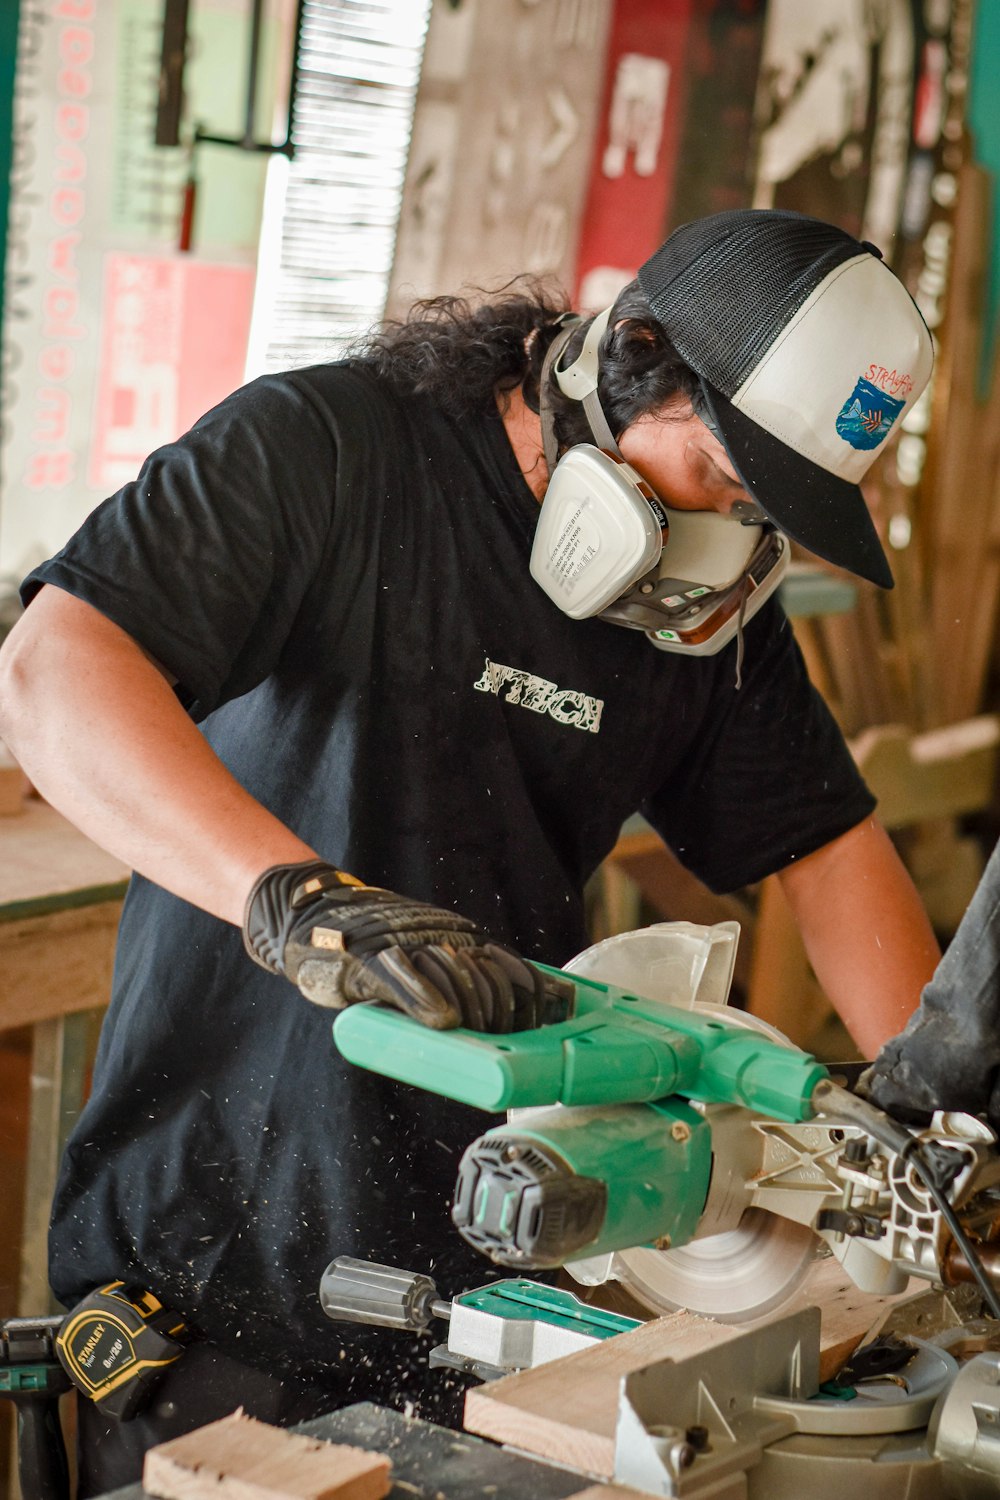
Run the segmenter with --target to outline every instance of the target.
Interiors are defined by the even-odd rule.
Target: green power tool
[[[568,1018],[536,1030],[500,1036],[463,1031],[432,1032],[388,1009],[364,1004],[344,1010],[333,1025],[336,1045],[349,1062],[483,1110],[510,1114],[469,1146],[461,1163],[451,1216],[461,1234],[492,1261],[521,1270],[564,1266],[584,1285],[615,1280],[654,1313],[679,1306],[734,1322],[767,1317],[791,1297],[823,1242],[860,1289],[883,1294],[901,1291],[913,1275],[933,1281],[975,1280],[995,1316],[1000,1313],[1000,1155],[992,1130],[974,1117],[950,1114],[913,1133],[851,1092],[821,1064],[763,1024],[725,1005],[732,970],[735,923],[711,929],[666,923],[600,943],[554,974],[572,987]]]
[[[484,1134],[463,1156],[452,1219],[464,1237],[496,1262],[519,1267],[551,1267],[627,1246],[646,1245],[662,1249],[691,1240],[706,1203],[713,1161],[711,1124],[691,1103],[737,1105],[775,1120],[798,1122],[815,1116],[817,1090],[833,1088],[827,1069],[812,1057],[720,1017],[644,999],[617,986],[555,970],[546,971],[572,981],[575,993],[571,1019],[533,1031],[498,1037],[461,1030],[434,1033],[381,1006],[353,1006],[334,1022],[335,1045],[349,1062],[491,1112],[528,1108],[532,1111]]]

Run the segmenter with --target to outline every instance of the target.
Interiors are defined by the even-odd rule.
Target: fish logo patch
[[[839,435],[855,449],[874,449],[884,441],[904,407],[906,400],[896,399],[868,379],[861,377],[836,418],[836,429]]]

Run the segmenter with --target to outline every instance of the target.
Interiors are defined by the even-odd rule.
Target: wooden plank
[[[613,0],[587,0],[587,4],[541,5],[512,0],[460,5],[452,1],[431,6],[386,315],[401,316],[417,296],[496,286],[524,270],[553,277],[562,286],[574,285],[581,222],[586,208],[590,163],[603,106]],[[549,109],[538,110],[539,99],[573,101],[567,118],[556,127]]]
[[[966,655],[969,631],[981,602],[969,587],[982,549],[993,486],[996,458],[995,437],[984,425],[984,411],[977,397],[976,384],[982,328],[983,295],[988,265],[988,228],[992,212],[990,173],[978,164],[966,160],[959,173],[946,315],[938,334],[940,351],[936,366],[923,519],[933,540],[928,556],[933,636],[937,665],[936,723],[947,723],[967,716],[980,706],[965,699],[965,678],[961,665]]]
[[[26,779],[18,767],[4,764],[0,758],[0,816],[19,816],[24,813],[27,788]],[[0,743],[0,753],[2,753],[2,743]]]
[[[666,1357],[678,1360],[730,1341],[747,1331],[745,1327],[720,1323],[680,1311],[548,1364],[472,1389],[466,1395],[464,1425],[469,1431],[599,1478],[612,1476],[619,1388],[622,1377]],[[909,1295],[881,1297],[859,1291],[831,1256],[816,1262],[797,1295],[783,1311],[792,1312],[819,1305],[822,1317],[820,1379],[830,1378],[862,1340],[881,1325],[891,1308]]]
[[[145,1456],[142,1485],[148,1493],[166,1500],[381,1500],[390,1490],[390,1461],[382,1455],[293,1433],[237,1413],[150,1449]]]
[[[0,1029],[11,1028],[108,1005],[118,922],[121,911],[120,899],[25,920],[0,924]]]
[[[888,716],[892,697],[879,653],[865,625],[866,605],[875,586],[861,583],[858,589],[858,606],[853,614],[824,617],[820,623],[829,658],[840,716],[840,726],[849,736],[868,724],[884,722]]]
[[[90,1051],[90,1018],[85,1014],[59,1017],[34,1026],[32,1038],[31,1083],[18,1306],[21,1316],[37,1316],[44,1311],[57,1312],[48,1281],[47,1250],[48,1228],[59,1165],[67,1139],[82,1106]]]
[[[980,408],[984,451],[976,452],[970,461],[976,464],[974,476],[975,493],[982,496],[982,521],[975,523],[982,542],[972,553],[970,574],[965,582],[966,596],[973,604],[966,623],[965,646],[960,658],[951,664],[962,679],[957,698],[967,712],[974,712],[982,706],[990,667],[996,649],[998,614],[1000,610],[1000,465],[997,460],[1000,443],[1000,355],[999,351],[995,359],[988,399]]]
[[[891,830],[930,820],[983,811],[992,804],[1000,743],[1000,716],[982,715],[915,736],[901,725],[885,725],[862,732],[850,744],[856,763],[878,800],[878,818]]]
[[[0,823],[0,920],[17,920],[88,900],[103,899],[122,894],[129,875],[128,867],[115,857],[102,850],[50,806],[36,798],[28,798],[23,813]]]
[[[25,811],[26,799],[30,788],[27,777],[2,739],[0,739],[0,816],[19,816]]]
[[[746,1007],[749,1013],[775,1027],[794,1044],[808,1050],[817,1027],[830,1008],[830,1004],[813,974],[799,929],[777,876],[770,876],[761,885],[752,953]]]

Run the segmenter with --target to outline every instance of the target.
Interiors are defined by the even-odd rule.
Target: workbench
[[[96,1013],[108,1003],[117,927],[129,873],[125,865],[96,846],[49,805],[32,796],[25,800],[24,810],[0,820],[0,1032],[28,1026],[32,1034],[31,1083],[22,1255],[18,1307],[22,1315],[41,1315],[49,1305],[45,1249],[51,1200],[64,1142],[82,1102]]]
[[[384,1454],[391,1459],[393,1484],[388,1500],[528,1500],[597,1500],[636,1495],[632,1490],[595,1483],[581,1475],[510,1452],[480,1438],[452,1430],[369,1403],[359,1403],[295,1427],[295,1432]],[[113,1500],[144,1500],[148,1493],[138,1484],[113,1491]]]

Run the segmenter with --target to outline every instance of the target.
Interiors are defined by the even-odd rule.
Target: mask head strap
[[[563,395],[582,403],[587,421],[597,445],[619,459],[621,454],[597,395],[599,370],[598,349],[607,328],[611,311],[610,306],[593,319],[578,357],[567,369],[560,368],[559,361],[572,333],[580,320],[576,318],[564,332],[556,337],[547,353],[543,366],[541,381],[542,394],[541,407],[543,438],[546,460],[551,473],[558,455],[551,412],[545,399],[548,378],[553,375]]]
[[[539,411],[545,460],[550,474],[554,471],[558,458],[558,441],[554,426],[554,415],[548,395],[549,383],[555,363],[580,320],[576,314],[564,314],[560,321],[562,326],[553,339],[544,357],[539,382]]]
[[[556,364],[555,374],[556,380],[563,394],[578,401],[583,401],[588,395],[597,391],[599,371],[598,350],[600,342],[606,330],[611,310],[610,306],[593,318],[579,355],[571,366],[563,370]]]

